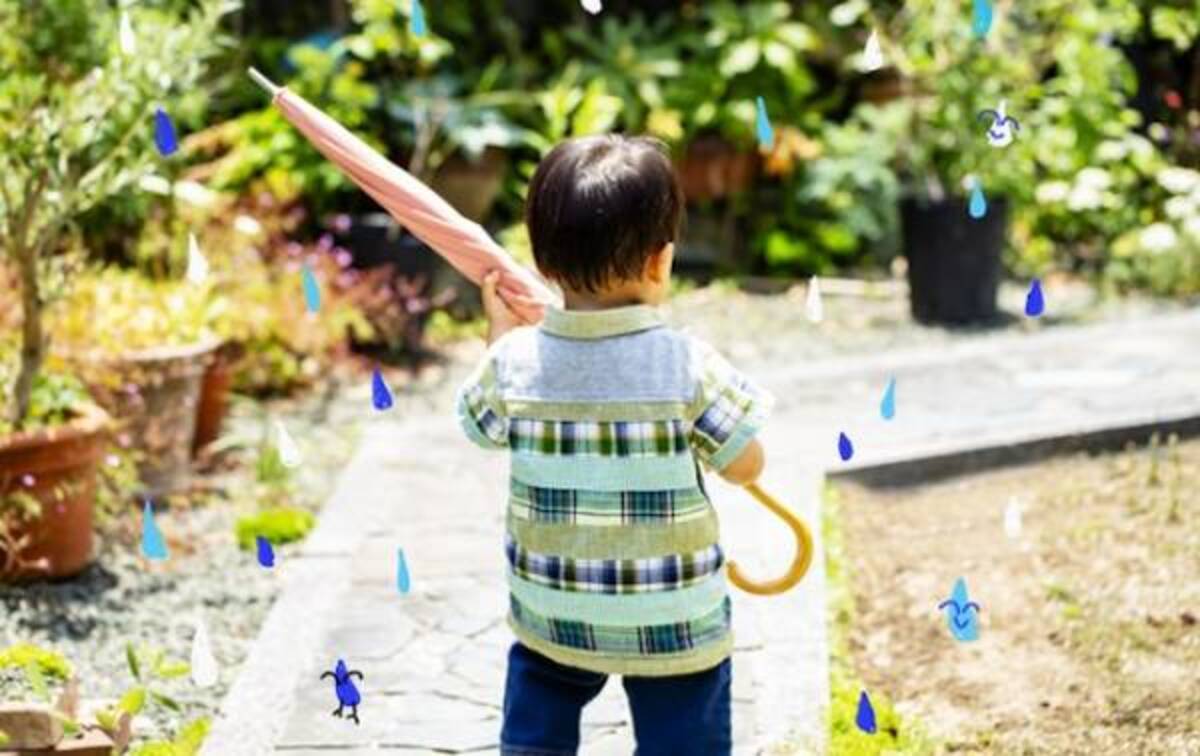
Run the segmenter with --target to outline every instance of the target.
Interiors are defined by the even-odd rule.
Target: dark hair
[[[607,135],[571,139],[556,146],[540,163],[530,184],[526,208],[526,220],[536,262],[541,273],[575,290],[595,291],[611,280],[639,277],[648,258],[679,235],[684,215],[684,196],[662,143],[654,138]]]

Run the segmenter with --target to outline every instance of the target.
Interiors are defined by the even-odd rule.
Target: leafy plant
[[[182,710],[181,704],[163,691],[161,685],[165,681],[177,679],[187,676],[191,666],[185,662],[170,660],[162,650],[146,646],[136,647],[131,643],[125,646],[126,663],[134,684],[124,692],[116,703],[97,712],[95,716],[97,724],[111,735],[119,729],[122,716],[137,717],[150,702],[177,712]]]
[[[68,420],[80,405],[91,400],[87,390],[77,378],[64,370],[52,365],[37,375],[33,382],[30,393],[29,406],[23,428],[29,430],[58,425]],[[0,333],[0,387],[9,387],[14,383],[19,366],[18,351],[13,333]],[[13,432],[18,428],[6,417],[0,416],[0,436]]]
[[[178,734],[170,741],[158,740],[139,745],[130,752],[130,756],[192,756],[198,754],[211,727],[211,723],[208,717],[202,717],[190,722],[182,728]]]
[[[795,166],[796,175],[776,189],[760,192],[756,200],[773,208],[779,201],[779,211],[755,215],[758,239],[768,267],[806,275],[827,274],[860,258],[865,249],[888,241],[896,227],[896,201],[900,192],[899,182],[887,163],[896,146],[887,133],[870,125],[880,114],[872,108],[863,108],[843,124],[826,123],[806,161]]]
[[[6,74],[0,82],[0,219],[6,229],[0,248],[19,270],[23,317],[21,362],[7,415],[10,422],[21,428],[28,415],[33,383],[46,353],[47,336],[42,323],[43,305],[63,288],[47,274],[77,220],[90,209],[123,192],[148,173],[153,161],[149,125],[154,108],[173,86],[183,92],[196,88],[204,71],[203,61],[218,50],[217,25],[236,5],[228,0],[203,0],[191,14],[139,14],[139,53],[132,56],[115,54],[119,13],[106,0],[65,0],[59,3],[6,3],[0,6],[0,54]]]
[[[1104,139],[1122,135],[1137,118],[1124,104],[1135,84],[1132,71],[1111,37],[1131,33],[1136,19],[1125,2],[1080,6],[1067,0],[1044,0],[1001,7],[986,40],[976,40],[959,4],[945,0],[911,0],[888,19],[865,13],[869,25],[880,30],[884,52],[905,82],[910,96],[886,106],[902,113],[903,140],[898,141],[896,165],[910,192],[934,198],[960,193],[967,178],[975,175],[987,191],[1019,198],[1026,196],[1038,167],[1065,169],[1064,163],[1085,160]],[[1001,153],[988,144],[976,115],[1006,99],[1008,113],[1022,124],[1017,140]],[[840,20],[851,24],[859,15],[849,13]]]
[[[465,78],[449,68],[455,48],[433,31],[419,38],[411,34],[390,0],[351,0],[350,9],[354,29],[326,45],[303,43],[288,51],[296,74],[285,79],[290,89],[317,102],[319,106],[374,147],[397,160],[405,160],[411,173],[430,182],[448,158],[458,153],[476,162],[488,147],[511,147],[526,143],[530,135],[505,117],[503,108],[523,105],[524,95],[495,87],[504,68],[502,62],[481,66]],[[210,176],[217,188],[241,189],[259,180],[281,199],[291,200],[303,193],[319,214],[333,210],[336,197],[352,186],[331,163],[317,153],[269,104],[260,109],[208,129],[189,142],[189,147],[221,157],[192,175]]]
[[[262,536],[273,544],[283,544],[303,540],[315,525],[315,518],[311,512],[295,507],[280,506],[264,509],[252,515],[240,517],[235,526],[239,546],[244,549],[252,549],[258,536]]]
[[[789,3],[773,0],[742,3],[719,0],[703,4],[698,18],[680,18],[675,21],[686,65],[682,67],[681,75],[666,87],[666,100],[682,118],[682,131],[674,135],[657,131],[665,139],[676,141],[712,131],[739,145],[750,147],[755,139],[755,98],[763,97],[778,122],[815,127],[828,106],[813,107],[811,100],[817,84],[806,59],[822,46],[811,28],[798,17],[798,9]]]
[[[0,650],[0,669],[14,669],[25,670],[33,668],[42,679],[51,678],[64,682],[70,679],[72,672],[71,665],[61,653],[29,643],[19,643]]]
[[[230,305],[227,300],[214,296],[204,287],[180,280],[153,280],[137,272],[110,267],[89,272],[79,278],[70,297],[58,302],[48,315],[62,348],[69,353],[116,355],[157,347],[189,345],[215,339],[215,322]]]

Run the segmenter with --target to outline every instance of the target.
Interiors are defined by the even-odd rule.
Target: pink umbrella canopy
[[[298,95],[271,82],[254,69],[250,69],[250,76],[272,95],[274,105],[318,150],[414,235],[437,252],[466,277],[478,285],[489,271],[499,269],[502,275],[497,289],[508,305],[520,316],[530,322],[540,321],[546,305],[559,305],[559,299],[533,272],[520,265],[477,224],[466,218],[422,182],[381,155],[337,122]]]

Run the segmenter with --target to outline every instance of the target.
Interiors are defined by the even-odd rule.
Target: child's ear
[[[646,274],[648,278],[656,283],[660,283],[669,279],[673,263],[674,243],[670,241],[648,258],[646,266]]]

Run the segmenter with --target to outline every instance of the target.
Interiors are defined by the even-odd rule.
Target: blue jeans
[[[667,677],[623,676],[622,683],[628,696],[637,748],[634,756],[728,756],[732,746],[730,693],[732,664],[728,658],[715,667],[696,673]],[[599,693],[607,679],[607,675],[559,664],[515,642],[509,652],[501,746],[503,756],[555,756],[576,754],[580,741],[580,718],[583,707]]]

